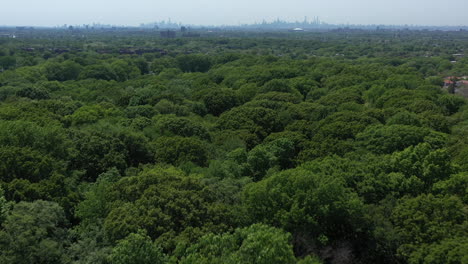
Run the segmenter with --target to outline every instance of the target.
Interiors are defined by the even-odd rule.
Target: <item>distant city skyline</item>
[[[323,21],[331,24],[388,25],[468,26],[468,0],[462,0],[392,0],[328,0],[324,1],[308,0],[291,0],[287,2],[280,0],[239,0],[235,1],[219,0],[201,0],[197,1],[183,0],[162,1],[154,0],[18,0],[11,1],[1,0],[2,12],[0,19],[0,25],[9,26],[42,26],[77,25],[97,23],[118,25],[137,26],[143,23],[150,23],[170,18],[175,22],[197,25],[233,25],[259,23],[263,20],[272,21],[278,18],[288,21],[303,21],[304,17],[311,19],[318,17]]]

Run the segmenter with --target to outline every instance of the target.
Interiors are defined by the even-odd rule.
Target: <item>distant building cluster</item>
[[[14,34],[0,34],[0,38],[16,38],[16,35]]]
[[[445,78],[444,79],[444,87],[454,86],[459,87],[463,87],[468,86],[468,76],[463,76],[459,77],[455,76],[450,76]]]
[[[468,76],[463,76],[459,77],[455,76],[449,76],[445,78],[444,79],[444,89],[446,89],[449,93],[461,95],[468,98]]]
[[[167,31],[162,31],[160,32],[160,36],[163,38],[175,38],[176,36],[176,32],[171,30],[165,30]]]

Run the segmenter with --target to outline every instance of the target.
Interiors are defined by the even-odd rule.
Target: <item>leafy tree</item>
[[[206,56],[199,54],[191,54],[189,55],[180,55],[176,58],[178,67],[183,71],[186,72],[206,72],[211,68],[212,64],[212,62],[210,58]]]
[[[318,88],[319,84],[318,82],[310,78],[304,77],[300,76],[302,77],[298,77],[291,79],[290,80],[290,84],[293,88],[297,90],[302,94],[304,99],[305,99],[308,93],[312,90]]]
[[[250,131],[260,135],[261,137],[265,137],[272,132],[277,132],[281,129],[282,125],[278,115],[275,111],[266,108],[260,107],[244,107],[242,106],[234,108],[227,112],[223,113],[220,117],[218,121],[218,126],[222,129],[246,129]]]
[[[172,116],[168,115],[165,115],[158,118],[155,125],[155,129],[159,135],[175,135],[185,137],[191,137],[193,136],[202,139],[206,140],[210,138],[210,136],[206,128],[200,124],[197,123],[188,118]]]
[[[80,264],[91,263],[109,263],[108,259],[112,251],[112,246],[106,238],[105,233],[102,227],[102,222],[97,222],[85,226],[81,224],[75,228],[70,230],[70,235],[75,241],[67,249],[66,253],[72,263]]]
[[[113,73],[115,73],[115,79],[113,80],[120,81],[125,81],[139,76],[141,73],[139,68],[128,62],[123,60],[116,60],[110,64]],[[105,78],[100,78],[103,79],[107,79]],[[104,76],[106,76],[105,73]]]
[[[466,103],[467,103],[465,99],[461,97],[452,95],[445,95],[438,98],[438,103],[444,107],[446,113],[450,115],[451,115],[459,111],[462,106],[466,105]]]
[[[418,250],[418,246],[426,244],[440,243],[444,243],[443,239],[458,236],[466,237],[466,224],[467,214],[466,207],[458,197],[453,196],[435,197],[431,194],[428,195],[424,194],[414,198],[406,198],[401,200],[394,209],[391,218],[393,221],[397,232],[401,238],[402,244],[398,249],[398,254],[402,257],[408,259],[412,262],[416,259],[420,258]],[[455,257],[460,261],[463,256]],[[433,245],[434,249],[438,246]],[[432,257],[428,256],[428,260]]]
[[[362,203],[355,193],[345,187],[343,179],[330,176],[317,174],[304,168],[297,168],[277,173],[259,182],[246,186],[243,198],[245,209],[252,222],[260,222],[281,227],[292,233],[294,237],[308,238],[303,241],[298,242],[298,247],[306,247],[318,245],[329,239],[331,241],[351,235],[359,223],[359,215],[363,207]]]
[[[360,104],[363,103],[363,100],[360,92],[356,89],[349,88],[346,88],[331,92],[317,100],[317,103],[327,106],[336,107],[344,103],[353,102]]]
[[[4,195],[4,191],[0,185],[0,224],[1,226],[6,218],[7,214],[9,210],[9,204],[5,198]]]
[[[2,162],[0,165],[0,181],[9,182],[15,179],[26,179],[35,182],[39,182],[40,180],[48,178],[53,172],[59,170],[59,166],[65,164],[62,164],[52,158],[37,151],[29,148],[5,147],[0,147],[0,158]]]
[[[162,253],[162,249],[152,242],[150,238],[143,232],[133,233],[128,236],[124,239],[118,241],[116,246],[113,248],[112,253],[109,258],[111,263],[120,264],[160,264],[167,263],[166,256]]]
[[[75,169],[80,169],[85,170],[85,179],[92,180],[96,179],[97,176],[102,173],[113,167],[115,167],[120,170],[124,170],[127,166],[126,159],[127,161],[128,151],[126,148],[125,143],[109,134],[97,131],[76,131],[72,135],[76,150],[76,154],[71,161],[71,167]]]
[[[190,111],[188,107],[180,105],[175,104],[168,100],[164,99],[160,101],[155,105],[155,108],[159,113],[164,114],[174,114],[178,116],[185,116],[189,115]]]
[[[150,66],[146,60],[142,58],[138,58],[140,59],[136,59],[132,60],[132,63],[140,70],[141,74],[148,74],[150,71]]]
[[[218,116],[222,113],[238,105],[238,99],[236,93],[230,89],[225,88],[223,89],[213,89],[205,90],[203,93],[202,99],[208,112],[216,116]]]
[[[453,194],[453,195],[457,195],[462,199],[464,203],[468,203],[468,194],[467,190],[468,182],[468,172],[462,172],[460,173],[451,175],[448,179],[438,182],[433,185],[433,190],[437,193],[441,193],[445,195]]]
[[[139,117],[143,117],[150,118],[154,116],[157,112],[151,105],[139,105],[137,106],[130,106],[125,109],[126,114],[128,118],[132,118],[133,119]]]
[[[175,248],[176,237],[185,233],[196,232],[189,241],[198,238],[196,230],[202,229],[206,226],[212,228],[211,230],[224,230],[225,226],[229,226],[234,219],[230,218],[232,213],[220,204],[215,202],[209,191],[205,189],[201,180],[184,174],[181,170],[174,168],[160,168],[156,167],[145,169],[136,175],[120,179],[114,186],[114,201],[112,209],[105,219],[104,226],[108,236],[113,241],[123,239],[132,233],[136,233],[140,229],[145,229],[150,237],[157,240],[165,250],[171,250]]]
[[[262,100],[272,102],[277,102],[292,103],[296,104],[301,102],[302,100],[299,94],[278,92],[266,92],[268,93],[257,94],[259,95],[255,96],[254,100]]]
[[[66,61],[61,63],[55,62],[47,62],[44,66],[45,75],[46,75],[48,80],[51,81],[55,81],[53,80],[59,81],[76,80],[78,77],[82,69],[81,65],[72,61],[68,60]]]
[[[45,99],[49,99],[50,97],[49,91],[48,91],[45,89],[38,87],[25,87],[27,88],[23,88],[19,89],[16,93],[16,96],[29,98],[31,99],[40,100]]]
[[[107,172],[100,174],[95,183],[91,183],[86,192],[84,193],[85,199],[78,204],[75,215],[81,219],[87,224],[95,222],[98,222],[106,217],[110,211],[112,206],[111,199],[112,184],[118,181],[120,177],[119,173],[117,169],[113,168]]]
[[[298,120],[319,121],[323,119],[328,115],[330,114],[330,109],[322,105],[314,103],[307,102],[303,102],[298,104],[293,104],[289,106],[288,107],[288,113],[290,113],[291,117],[292,118]]]
[[[468,242],[466,237],[458,237],[454,238],[445,239],[438,243],[430,244],[423,244],[416,248],[409,258],[408,263],[440,264],[445,263],[466,263],[468,260],[466,253],[468,249]]]
[[[289,80],[281,79],[274,79],[264,84],[262,88],[261,87],[260,92],[264,93],[271,92],[277,92],[290,93],[297,92],[290,87],[290,83]]]
[[[206,165],[208,158],[208,151],[207,147],[204,142],[196,138],[188,138],[176,136],[174,137],[161,137],[154,141],[152,145],[154,149],[155,156],[155,160],[158,162],[176,165],[179,165],[185,162],[193,162],[201,166]]]
[[[365,131],[357,135],[357,140],[366,148],[375,153],[391,153],[398,150],[402,150],[410,146],[424,142],[425,137],[429,135],[430,131],[426,129],[422,128],[404,125],[396,125],[384,126],[378,125],[368,127]]]
[[[7,70],[16,66],[16,58],[13,56],[0,56],[0,66],[2,69]]]
[[[6,146],[31,148],[58,158],[65,158],[69,157],[69,153],[70,141],[67,139],[64,128],[52,124],[42,126],[33,122],[23,121],[12,121],[2,120],[0,123],[0,145]]]
[[[67,221],[62,208],[56,203],[38,200],[32,203],[22,202],[16,204],[8,215],[3,225],[3,230],[0,231],[0,250],[2,251],[1,258],[3,263],[63,263],[66,258],[64,254],[64,248],[67,244]]]
[[[407,111],[403,111],[396,114],[389,118],[387,122],[387,125],[404,125],[420,127],[421,125],[421,119],[417,114],[408,112]]]
[[[292,167],[292,160],[294,157],[295,148],[293,142],[285,138],[280,138],[263,145],[259,145],[252,149],[248,154],[247,159],[247,163],[250,170],[255,180],[259,180],[264,177],[268,169],[277,166],[282,169],[288,168]]]
[[[120,114],[118,110],[108,105],[91,105],[87,106],[83,106],[78,109],[71,115],[66,116],[65,119],[73,125],[80,125],[84,124],[95,123],[99,120],[107,117],[116,116]]]
[[[232,234],[227,233],[220,235],[209,234],[204,236],[195,244],[186,249],[180,263],[254,263],[258,264],[275,263],[294,263],[296,262],[290,242],[291,235],[279,229],[260,224],[256,224],[249,227],[236,229]]]
[[[105,63],[98,65],[91,65],[84,67],[79,76],[80,79],[89,79],[89,78],[105,80],[116,80],[119,78],[114,70],[112,66],[106,63],[104,64]]]
[[[423,143],[416,146],[411,146],[403,151],[394,153],[389,163],[392,170],[403,173],[406,177],[415,176],[423,182],[427,189],[433,184],[441,180],[447,179],[451,174],[456,172],[456,168],[452,166],[449,155],[445,149],[433,149],[428,143]]]
[[[318,126],[319,128],[316,132],[319,137],[330,137],[339,139],[344,140],[350,138],[355,138],[358,133],[366,129],[369,125],[374,124],[379,124],[379,121],[375,118],[364,113],[357,113],[349,111],[345,111],[341,112],[338,112],[328,116],[325,119],[321,120]]]

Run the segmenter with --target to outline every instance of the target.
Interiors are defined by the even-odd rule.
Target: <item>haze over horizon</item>
[[[234,25],[255,23],[264,20],[271,21],[278,18],[290,21],[301,21],[307,16],[311,21],[314,17],[331,24],[346,24],[413,25],[446,26],[468,26],[468,17],[465,12],[468,8],[468,1],[464,0],[415,0],[411,2],[400,0],[389,1],[383,0],[329,0],[325,2],[314,0],[291,0],[287,2],[279,0],[239,0],[235,1],[217,0],[201,0],[197,1],[181,0],[167,1],[133,0],[19,0],[13,1],[1,0],[4,13],[0,18],[0,25],[9,26],[54,26],[66,24],[75,25],[97,23],[134,26],[141,24],[170,19],[175,22],[198,25]]]

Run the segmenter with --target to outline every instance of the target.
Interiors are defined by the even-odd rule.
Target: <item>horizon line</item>
[[[133,24],[122,24],[99,22],[72,24],[64,23],[59,25],[21,24],[0,24],[0,27],[26,27],[49,28],[62,28],[65,26],[71,26],[76,27],[97,25],[100,26],[107,26],[131,28],[143,28],[147,25],[159,25],[164,24],[181,26],[204,27],[212,27],[214,28],[231,27],[260,26],[265,25],[272,25],[279,22],[283,24],[300,24],[314,26],[336,26],[359,27],[379,26],[380,27],[416,27],[439,28],[445,28],[468,27],[468,25],[461,24],[453,25],[448,24],[444,25],[418,24],[386,24],[382,23],[378,24],[377,23],[367,24],[349,23],[351,22],[343,23],[330,23],[323,21],[318,17],[314,17],[314,19],[310,21],[306,19],[302,21],[297,20],[293,21],[284,20],[279,18],[272,20],[268,20],[262,19],[261,22],[255,21],[252,23],[243,23],[239,22],[236,24],[194,24],[171,21],[171,17],[166,20],[141,23],[137,25]]]

